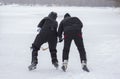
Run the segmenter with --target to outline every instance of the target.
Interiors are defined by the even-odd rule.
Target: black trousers
[[[64,37],[64,46],[63,50],[62,61],[70,59],[69,58],[69,52],[72,40],[74,40],[75,43],[79,52],[80,56],[81,63],[83,59],[86,63],[87,59],[86,58],[86,53],[83,42],[82,33],[81,33],[77,31],[67,31],[69,32],[65,32]]]
[[[57,44],[57,37],[55,32],[47,31],[41,31],[36,37],[32,45],[33,50],[32,53],[32,60],[33,62],[35,58],[36,61],[38,55],[38,51],[37,53],[33,51],[37,51],[40,50],[41,45],[47,42],[48,42],[49,49],[51,57],[51,59],[52,63],[57,62],[58,62],[57,57],[57,52],[56,48]]]

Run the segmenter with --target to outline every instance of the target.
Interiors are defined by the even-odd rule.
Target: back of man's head
[[[56,20],[57,16],[57,13],[52,11],[52,12],[49,13],[48,17],[52,18],[52,19]]]

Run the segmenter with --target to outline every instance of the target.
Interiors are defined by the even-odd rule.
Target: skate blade
[[[90,72],[88,68],[87,67],[83,67],[83,70],[87,72]]]
[[[56,69],[58,69],[59,65],[57,64],[53,64]]]
[[[64,72],[66,72],[66,68],[63,66],[61,67]]]
[[[55,67],[57,70],[59,66],[55,66]]]

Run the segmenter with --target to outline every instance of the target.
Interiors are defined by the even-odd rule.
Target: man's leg
[[[48,40],[50,54],[51,56],[51,60],[53,65],[54,65],[57,69],[58,65],[57,52],[56,48],[57,44],[57,38],[55,38],[53,39],[49,41]]]
[[[69,58],[69,52],[72,40],[73,39],[67,38],[65,38],[64,41],[64,45],[62,57],[62,61],[64,62],[64,60],[68,60]]]
[[[36,69],[36,67],[38,63],[38,59],[37,58],[38,54],[38,50],[33,49],[32,53],[32,57],[31,64],[28,68],[30,69],[28,70],[32,70]]]
[[[67,36],[68,37],[64,38],[64,45],[62,58],[62,63],[63,61],[62,67],[63,71],[66,71],[68,63],[69,55],[70,46],[72,41],[72,38],[71,38]],[[70,36],[70,35],[69,34],[69,36]]]
[[[80,59],[82,64],[82,69],[88,72],[89,72],[88,68],[87,67],[87,63],[86,52],[84,46],[82,37],[78,36],[76,36],[76,38],[74,40],[77,47],[80,55]]]
[[[82,60],[83,61],[87,62],[86,53],[84,46],[82,37],[76,36],[76,39],[75,37],[74,41],[78,49],[80,56],[81,62],[82,64]]]
[[[31,64],[28,68],[30,69],[28,70],[32,70],[36,69],[36,67],[38,63],[38,59],[37,58],[38,54],[38,50],[40,50],[41,45],[45,42],[41,41],[42,39],[40,36],[40,34],[38,34],[35,39],[33,44],[32,45],[31,50],[32,48],[32,57]]]

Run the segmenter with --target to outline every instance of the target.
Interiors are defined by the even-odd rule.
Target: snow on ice
[[[120,79],[120,60],[119,62],[120,56],[120,21],[120,8],[98,7],[92,7],[94,8],[86,7],[57,7],[35,6],[34,7],[28,6],[23,6],[15,5],[17,6],[12,6],[8,5],[10,6],[0,6],[0,79]],[[63,43],[58,43],[57,47],[58,53],[59,65],[60,65],[58,70],[55,69],[52,65],[50,59],[49,51],[48,50],[44,51],[40,50],[39,53],[38,60],[39,58],[39,63],[36,70],[32,71],[28,71],[28,65],[30,65],[31,57],[31,52],[30,47],[37,33],[36,31],[37,29],[37,25],[43,17],[47,16],[51,11],[55,11],[59,14],[58,15],[57,21],[59,22],[63,19],[63,15],[67,12],[68,12],[72,15],[70,16],[75,16],[79,17],[82,21],[84,25],[83,31],[83,35],[86,52],[87,52],[88,64],[90,71],[89,73],[82,71],[78,52],[76,47],[75,46],[74,42],[72,42],[69,58],[69,62],[67,71],[63,72],[61,69],[62,62],[61,61],[62,55]],[[43,47],[47,47],[47,44],[44,44]]]

